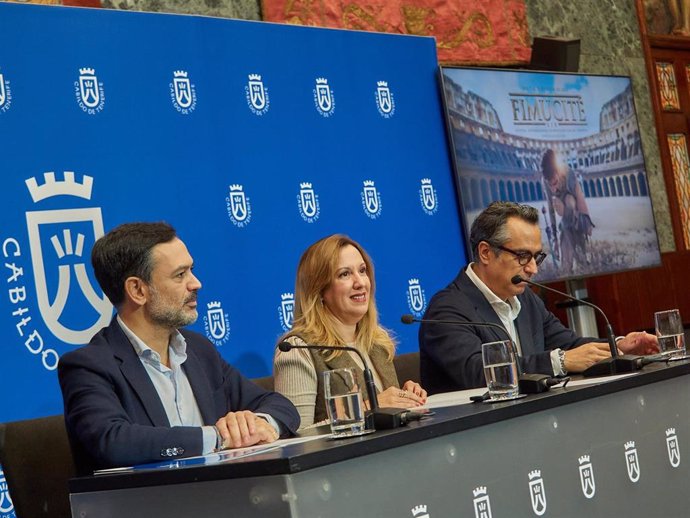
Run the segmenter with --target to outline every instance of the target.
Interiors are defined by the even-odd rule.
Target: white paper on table
[[[230,461],[270,451],[294,444],[302,443],[321,438],[328,437],[330,434],[304,437],[299,437],[284,439],[280,439],[272,443],[255,445],[243,448],[229,449],[198,456],[189,457],[173,460],[141,465],[104,469],[95,471],[94,475],[110,474],[151,469],[166,469],[177,468],[194,465],[201,465],[216,464]]]
[[[419,408],[425,408],[429,409],[454,406],[473,403],[469,398],[475,396],[480,396],[487,391],[486,387],[436,394],[428,397],[425,405]],[[575,387],[585,385],[591,385],[611,382],[637,374],[633,372],[624,374],[593,378],[585,378],[577,380],[571,380],[566,387]]]

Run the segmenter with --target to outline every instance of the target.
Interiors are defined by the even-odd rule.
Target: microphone
[[[620,373],[633,372],[642,368],[645,364],[640,356],[628,355],[619,355],[616,344],[614,331],[606,315],[603,310],[594,304],[578,298],[545,285],[524,278],[519,275],[515,275],[511,280],[512,284],[516,285],[523,282],[552,292],[576,302],[590,307],[596,310],[603,318],[606,324],[607,339],[611,354],[611,358],[599,361],[589,367],[582,372],[582,375],[586,377],[616,374]]]
[[[394,408],[380,408],[379,405],[373,375],[363,355],[357,348],[348,346],[308,345],[293,345],[287,341],[283,341],[278,344],[278,349],[282,352],[287,352],[293,349],[330,350],[338,350],[351,351],[357,354],[362,363],[366,391],[370,404],[370,409],[367,413],[375,430],[380,430],[397,428],[406,424],[413,419],[408,414],[414,413],[406,409]]]
[[[516,362],[518,370],[520,392],[526,394],[534,394],[547,391],[552,386],[562,383],[562,380],[543,374],[523,374],[519,359]],[[419,323],[440,324],[467,326],[490,327],[496,329],[509,340],[516,356],[518,356],[512,338],[506,329],[500,325],[489,322],[474,322],[470,321],[464,322],[444,320],[426,319],[418,319],[410,314],[405,314],[401,316],[401,322],[405,324]]]

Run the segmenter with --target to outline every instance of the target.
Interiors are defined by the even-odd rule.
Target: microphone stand
[[[603,310],[594,304],[542,284],[524,278],[516,274],[510,281],[516,285],[523,282],[552,292],[576,302],[590,307],[596,310],[603,318],[606,324],[606,329],[607,339],[612,357],[595,363],[583,371],[582,375],[586,377],[608,375],[633,372],[642,368],[645,364],[642,357],[631,355],[619,355],[612,326]]]
[[[470,321],[464,322],[444,320],[426,319],[418,319],[410,314],[405,314],[401,316],[401,322],[405,324],[420,323],[441,324],[450,325],[488,327],[498,330],[501,334],[507,338],[515,355],[519,381],[519,389],[521,393],[528,394],[534,394],[547,391],[551,387],[561,382],[553,380],[558,379],[544,374],[532,374],[523,372],[514,342],[508,332],[505,328],[497,324],[489,322],[474,322]]]
[[[292,349],[330,350],[351,351],[358,355],[363,365],[363,373],[365,381],[365,388],[369,402],[370,409],[366,413],[369,420],[375,430],[380,430],[397,428],[402,426],[413,420],[418,420],[421,414],[413,415],[414,413],[407,409],[388,407],[382,409],[379,405],[373,375],[363,355],[358,349],[348,346],[308,345],[293,345],[286,341],[282,341],[278,346],[279,350],[283,352],[287,352]]]

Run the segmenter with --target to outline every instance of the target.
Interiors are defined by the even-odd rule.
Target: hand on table
[[[610,349],[608,343],[591,342],[566,351],[565,352],[565,368],[568,373],[578,373],[583,371],[595,363],[610,357]]]
[[[423,405],[426,401],[427,392],[417,383],[409,380],[403,384],[402,390],[393,386],[378,394],[378,399],[380,407],[407,408],[411,408]]]
[[[221,448],[237,448],[251,446],[257,444],[271,443],[278,439],[278,433],[266,420],[250,411],[240,411],[236,412],[230,412],[218,420],[215,425],[223,440]]]

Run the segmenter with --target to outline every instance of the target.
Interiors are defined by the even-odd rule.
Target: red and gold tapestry
[[[495,65],[524,64],[529,62],[531,54],[525,0],[456,0],[452,1],[430,0],[262,0],[263,20],[268,21],[303,25],[428,36],[436,37],[439,62],[447,64],[490,64]]]

